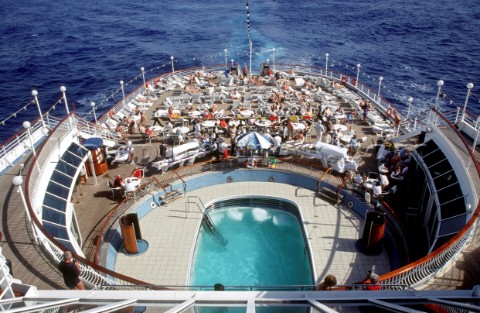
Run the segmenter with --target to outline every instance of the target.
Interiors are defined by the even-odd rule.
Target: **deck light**
[[[408,107],[406,119],[408,120],[409,118],[411,107],[411,106],[413,99],[412,97],[408,97],[407,99]]]
[[[379,83],[377,96],[378,100],[378,104],[379,103],[381,102],[380,95],[381,88],[382,82],[384,78],[381,75],[378,80]]]
[[[95,124],[98,124],[97,118],[95,110],[95,102],[92,101],[90,104],[92,108],[95,121]]]
[[[67,115],[69,115],[70,114],[68,106],[68,104],[66,96],[66,88],[65,86],[61,86],[60,88],[60,92],[61,91],[63,95],[63,99],[65,103],[66,111]]]
[[[273,55],[273,68],[275,71],[275,55],[276,49],[274,48],[272,49]]]
[[[359,76],[360,72],[361,64],[357,64],[357,72],[355,84],[355,87],[359,86],[358,85]]]
[[[224,49],[225,64],[225,68],[227,68],[228,61],[227,60],[228,50],[226,49]]]
[[[125,97],[124,86],[124,82],[123,80],[119,80],[121,81],[119,82],[121,87],[122,95],[122,105],[123,107],[125,105],[124,101],[125,103]]]
[[[23,177],[21,176],[15,176],[12,181],[13,185],[14,185],[18,188],[17,190],[21,197],[23,203],[27,218],[32,229],[32,234],[33,232],[35,244],[38,244],[38,237],[30,215],[25,197],[22,188],[23,181]]]
[[[325,68],[326,76],[328,76],[328,63],[329,53],[326,53],[325,56]]]
[[[466,114],[466,110],[469,98],[471,93],[471,89],[474,87],[473,83],[468,83],[466,87],[467,87],[467,93],[464,105],[462,116],[461,120],[464,121]]]
[[[143,67],[140,68],[141,70],[143,80],[143,84],[144,88],[146,88],[145,73],[145,68]]]
[[[46,125],[44,120],[43,117],[37,96],[38,95],[38,91],[36,90],[32,90],[32,95],[36,104],[39,114],[42,124],[43,127],[46,128]]]

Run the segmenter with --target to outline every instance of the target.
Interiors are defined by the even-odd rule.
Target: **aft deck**
[[[309,233],[319,278],[328,273],[335,274],[341,283],[352,283],[363,278],[366,270],[375,264],[379,273],[389,269],[384,255],[379,261],[366,259],[358,253],[352,244],[358,237],[363,222],[344,206],[335,207],[314,197],[311,192],[306,191],[305,199],[297,197],[292,186],[276,184],[275,189],[269,184],[255,188],[239,184],[234,188],[224,189],[220,186],[208,191],[197,191],[204,201],[226,194],[247,194],[251,192],[259,193],[263,189],[266,194],[285,195],[295,201],[311,201],[304,206],[313,208],[305,222]],[[149,251],[143,257],[133,257],[119,256],[116,269],[120,272],[151,283],[170,285],[185,284],[191,247],[200,216],[190,213],[186,215],[182,197],[152,212],[151,220],[166,223],[161,227],[147,225],[142,221],[144,236],[151,244]],[[40,289],[61,289],[65,288],[60,274],[35,243],[30,231],[21,199],[12,183],[12,178],[20,173],[20,166],[15,166],[0,181],[2,200],[2,251],[6,258],[12,260],[14,276],[27,284],[35,285]],[[98,178],[96,185],[91,177],[85,185],[78,185],[73,197],[83,239],[83,250],[88,259],[93,260],[95,242],[105,219],[118,203],[107,186],[107,181],[112,179],[117,174],[128,177],[135,165],[129,164],[120,164]],[[470,288],[480,281],[478,266],[478,240],[474,240],[461,254],[448,270],[437,275],[428,288],[441,289]],[[367,172],[376,168],[374,145],[379,137],[357,119],[350,124],[360,137],[368,136],[355,158],[359,161],[359,171]],[[158,141],[145,142],[140,135],[130,135],[135,147],[135,164],[147,168],[146,179],[153,177],[161,182],[167,178],[149,169],[148,165],[159,155]],[[323,175],[324,171],[302,166],[292,166],[291,170],[298,171],[318,178]],[[173,227],[182,230],[180,235],[167,235],[163,233],[176,222],[189,224],[187,231],[185,225]],[[149,118],[153,112],[171,92],[165,92],[146,113]],[[342,179],[340,175],[330,174],[326,177],[332,184],[339,185]],[[159,266],[158,270],[146,273],[144,265],[149,265],[155,262]],[[352,110],[349,103],[338,103],[347,110]],[[27,173],[30,159],[26,160],[23,175]],[[322,213],[328,209],[329,214],[324,217],[317,214],[320,209]],[[311,135],[307,140],[315,141],[315,135]],[[338,237],[332,239],[332,233],[340,233]],[[225,103],[223,109],[228,109],[231,104]],[[184,241],[174,244],[174,239]],[[138,265],[131,272],[132,264]],[[165,276],[161,277],[157,274],[162,272]],[[158,235],[158,228],[163,232]],[[153,240],[164,240],[157,243]]]

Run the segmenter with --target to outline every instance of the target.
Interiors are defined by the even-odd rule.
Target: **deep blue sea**
[[[147,79],[169,70],[170,55],[174,56],[176,69],[224,62],[224,49],[228,49],[228,58],[240,63],[248,63],[248,46],[246,4],[244,0],[227,1],[221,0],[200,1],[184,0],[116,1],[106,0],[102,1],[86,0],[78,1],[2,0],[0,7],[0,31],[2,38],[0,49],[0,122],[5,120],[5,126],[0,125],[0,143],[21,129],[22,122],[38,116],[35,105],[30,105],[14,117],[14,113],[32,100],[31,89],[37,89],[42,110],[47,111],[60,97],[59,86],[66,85],[69,104],[73,102],[78,113],[85,114],[91,110],[89,103],[94,100],[99,105],[97,113],[103,113],[120,98],[119,81],[129,82],[136,77],[126,88],[126,93],[141,84],[141,66],[147,70]],[[416,107],[420,108],[433,104],[439,79],[445,80],[443,105],[445,109],[464,104],[466,92],[466,84],[471,81],[475,86],[469,104],[470,109],[479,113],[480,75],[480,4],[479,0],[446,1],[387,0],[383,1],[363,0],[325,0],[321,1],[249,0],[250,29],[254,53],[254,64],[256,68],[267,59],[272,60],[272,48],[276,49],[276,62],[325,66],[325,52],[329,53],[329,68],[355,75],[355,64],[361,63],[361,80],[369,83],[375,91],[379,75],[384,77],[382,94],[396,106],[405,109],[406,97],[412,96]],[[63,105],[57,105],[53,115],[64,116]]]

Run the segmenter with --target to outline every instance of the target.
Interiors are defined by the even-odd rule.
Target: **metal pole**
[[[70,114],[68,106],[68,104],[66,96],[66,88],[65,86],[61,86],[60,88],[60,92],[61,91],[63,95],[63,99],[65,103],[66,111],[67,115],[69,115]]]
[[[95,124],[98,124],[96,113],[95,108],[95,102],[92,101],[90,104],[92,108],[95,121]],[[96,127],[95,130],[96,132]]]
[[[143,85],[145,89],[146,89],[146,81],[145,81],[145,70],[144,67],[141,67],[142,78],[143,78]],[[146,90],[148,92],[148,90]]]
[[[225,69],[227,69],[228,65],[227,56],[228,54],[228,50],[226,49],[224,49],[225,64]]]
[[[174,66],[174,56],[172,56],[170,57],[171,61],[172,73],[175,73]]]
[[[328,76],[328,63],[329,53],[326,53],[325,56],[326,60],[325,61],[325,66],[326,76]]]
[[[32,138],[30,130],[31,126],[31,123],[27,121],[26,121],[24,122],[23,123],[23,127],[26,129],[30,144],[32,152],[34,156],[36,166],[38,171],[40,172],[40,166],[39,168],[37,157],[33,139]]]
[[[437,83],[438,87],[436,99],[435,104],[435,108],[438,112],[439,108],[439,100],[441,93],[442,86],[444,85],[444,81],[443,80],[439,80]],[[435,125],[436,125],[438,117],[435,113],[433,121]]]
[[[235,66],[234,65],[234,59],[231,59],[231,67]]]
[[[275,53],[276,49],[274,47],[272,51],[273,51],[273,70],[275,70]]]
[[[42,124],[43,127],[46,128],[46,125],[44,120],[43,117],[37,96],[38,95],[38,91],[36,90],[32,90],[32,95],[36,104],[39,114]]]
[[[383,78],[381,75],[378,80],[379,82],[378,89],[377,98],[377,102],[379,103],[381,102],[380,95],[381,91],[381,87],[383,79]]]
[[[38,237],[29,211],[25,197],[21,186],[23,183],[23,177],[21,176],[15,176],[13,179],[12,183],[16,186],[18,187],[18,191],[20,194],[24,207],[28,221],[32,229],[32,231],[34,238],[35,244],[38,244]]]
[[[122,94],[122,107],[126,106],[125,105],[125,98],[124,85],[124,81],[122,80],[121,79],[120,83]]]
[[[474,85],[472,83],[468,83],[467,86],[467,93],[464,105],[461,121],[463,122],[465,118],[466,114],[466,110],[469,98],[471,93],[471,89],[472,89]]]
[[[249,42],[250,56],[249,71],[250,75],[252,75],[252,54],[253,48],[252,50],[253,46],[251,39]]]
[[[361,64],[357,64],[357,72],[355,86],[355,87],[359,88],[357,87],[358,85],[359,78],[360,72]]]
[[[23,127],[26,129],[30,144],[34,157],[36,158],[36,152],[34,144],[32,139],[31,136],[30,128],[31,126],[30,122],[26,121],[24,122],[23,123]]]

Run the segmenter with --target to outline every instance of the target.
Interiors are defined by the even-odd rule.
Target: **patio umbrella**
[[[249,146],[254,149],[268,149],[274,144],[268,138],[261,134],[257,132],[250,132],[240,136],[237,140],[237,147],[247,147]]]

